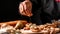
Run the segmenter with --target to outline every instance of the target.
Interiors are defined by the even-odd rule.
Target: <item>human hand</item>
[[[19,10],[20,14],[26,16],[31,17],[32,15],[32,3],[28,0],[24,0],[26,1],[21,2],[19,6]]]

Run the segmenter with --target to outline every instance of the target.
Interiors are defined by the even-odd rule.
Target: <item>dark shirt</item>
[[[54,0],[31,0],[31,1],[33,5],[32,7],[33,7],[32,11],[34,15],[32,17],[32,21],[38,23],[39,24],[40,22],[40,25],[42,20],[43,23],[50,22],[52,21],[50,20],[56,19],[60,19],[60,2],[58,0],[58,2]]]

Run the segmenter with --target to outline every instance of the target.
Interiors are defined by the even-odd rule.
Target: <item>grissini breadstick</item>
[[[19,21],[24,25],[28,22],[25,20],[17,20],[15,21],[4,22],[0,23],[0,26],[4,25],[2,24],[10,25],[15,27],[15,26]]]

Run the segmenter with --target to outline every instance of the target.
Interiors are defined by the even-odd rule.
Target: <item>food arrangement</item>
[[[55,33],[60,32],[60,28],[57,28],[57,25],[59,24],[55,23],[49,24],[49,23],[42,25],[38,25],[30,23],[29,23],[27,24],[26,24],[24,28],[21,30],[23,34],[24,33],[34,33],[38,34],[36,33],[48,34],[57,34]]]
[[[25,20],[19,20],[15,21],[12,21],[8,22],[0,23],[0,34],[4,32],[5,34],[6,32],[10,34],[15,34],[19,33],[19,34],[21,33],[26,34],[28,33],[33,34],[31,33],[36,34],[53,34],[60,33],[60,28],[56,27],[60,25],[59,21],[56,21],[51,23],[47,23],[42,25],[38,25],[31,23],[29,23]]]
[[[0,34],[4,34],[3,33],[5,34],[6,32],[10,34],[10,33],[13,34],[14,33],[15,34],[17,31],[24,27],[24,25],[28,22],[25,20],[18,20],[14,21],[4,22],[0,23]],[[21,31],[19,31],[19,32],[20,32]]]

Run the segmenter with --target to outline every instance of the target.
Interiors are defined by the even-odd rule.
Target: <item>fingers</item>
[[[26,12],[25,10],[26,16],[31,17],[32,15],[31,11],[26,10]]]
[[[24,12],[20,12],[21,15],[26,15],[26,13]]]
[[[23,11],[21,12],[20,13],[20,14],[26,16],[31,17],[33,14],[29,11]]]
[[[32,4],[28,1],[26,1],[28,2],[24,1],[20,4],[19,9],[20,14],[26,16],[31,17],[32,15],[31,9],[33,9],[31,7],[33,6],[29,6]]]

